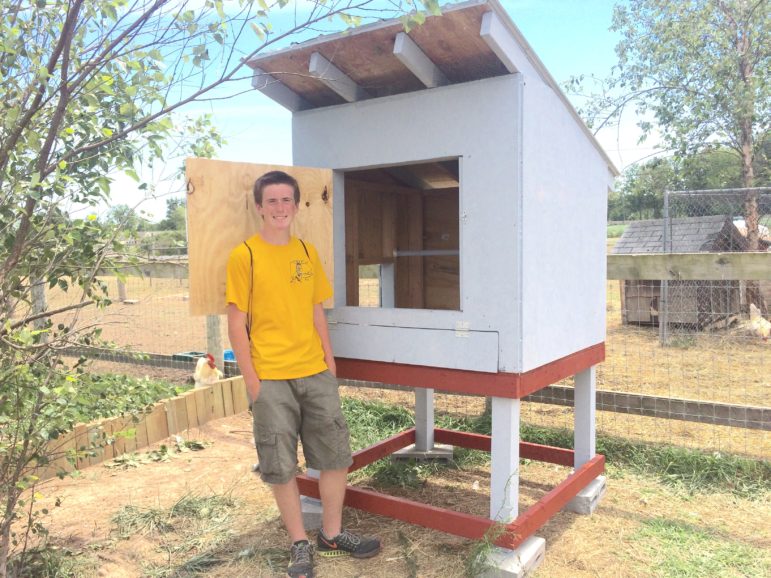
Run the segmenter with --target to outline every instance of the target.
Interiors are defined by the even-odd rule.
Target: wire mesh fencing
[[[767,252],[771,244],[771,189],[737,189],[725,191],[682,191],[665,193],[662,244],[662,253],[701,253]],[[706,332],[723,332],[750,320],[750,316],[767,315],[771,291],[771,280],[716,279],[710,280],[660,281],[660,337],[663,343],[686,336]]]
[[[769,227],[771,223],[771,190],[767,189],[669,192],[664,195],[663,219],[632,222],[609,250],[614,255],[647,255],[660,257],[662,268],[676,278],[660,279],[640,276],[608,282],[608,332],[606,361],[599,370],[601,389],[626,394],[607,398],[617,405],[616,411],[629,411],[627,426],[638,423],[637,432],[627,434],[645,439],[658,436],[678,445],[768,457],[771,453],[769,442],[770,373],[771,343],[764,334],[771,297],[771,261]],[[763,253],[760,263],[767,263],[762,279],[752,279],[737,261],[728,273],[718,267],[723,254],[751,252]],[[692,256],[700,253],[714,255],[709,262]],[[664,421],[649,421],[659,416],[669,418]]]
[[[771,366],[771,340],[764,341],[750,315],[752,304],[766,320],[770,280],[693,280],[627,279],[607,281],[607,316],[606,361],[597,368],[597,433],[647,443],[665,443],[702,450],[734,453],[767,459],[771,458]],[[92,370],[161,378],[183,383],[191,378],[197,356],[209,351],[214,340],[229,349],[225,317],[194,317],[189,314],[188,280],[182,264],[179,276],[158,278],[147,268],[144,278],[128,276],[122,284],[114,277],[103,277],[114,303],[102,311],[81,311],[79,323],[101,327],[103,337],[117,345],[113,349],[87,352],[96,358]],[[746,197],[740,192],[713,194],[669,193],[666,219],[631,223],[621,238],[609,240],[608,251],[615,254],[649,253],[730,252],[747,249],[747,233],[742,230]],[[523,424],[573,429],[572,378],[549,387],[522,400]],[[436,384],[436,414],[477,417],[487,410],[485,398],[442,393],[440,384]],[[413,407],[414,396],[403,388],[376,389],[377,384],[356,384],[343,390],[346,394]],[[758,192],[758,250],[768,249],[771,216],[768,191]],[[361,278],[362,306],[379,304],[378,278]],[[68,294],[54,289],[47,291],[48,309],[64,305]],[[226,369],[237,371],[232,361]]]
[[[89,350],[76,350],[73,354],[81,353],[93,359],[92,371],[123,373],[139,376],[148,376],[182,383],[191,380],[197,358],[209,351],[211,321],[204,317],[189,315],[189,284],[184,266],[178,278],[154,278],[152,268],[148,268],[145,277],[130,276],[120,280],[112,275],[100,278],[107,286],[112,303],[104,309],[89,308],[79,312],[78,327],[94,326],[100,329],[102,338],[114,346],[108,348],[96,347]],[[55,288],[49,290],[46,297],[49,310],[65,305],[76,296]],[[227,347],[227,330],[225,317],[220,315],[217,319],[219,342]],[[68,321],[68,315],[59,316],[61,321]]]

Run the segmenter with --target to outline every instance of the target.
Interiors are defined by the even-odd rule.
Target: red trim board
[[[490,373],[475,371],[443,368],[347,358],[336,358],[337,376],[341,378],[415,387],[427,387],[445,391],[518,399],[591,367],[603,361],[605,357],[605,344],[602,342],[559,359],[524,373]]]

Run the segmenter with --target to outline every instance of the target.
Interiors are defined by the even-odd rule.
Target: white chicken
[[[764,318],[762,316],[759,309],[754,304],[750,304],[750,318],[749,329],[752,334],[758,336],[766,342],[771,334],[771,322]]]
[[[216,367],[214,358],[211,354],[207,353],[206,356],[198,359],[193,377],[194,377],[195,387],[197,388],[211,385],[223,378],[223,373]]]

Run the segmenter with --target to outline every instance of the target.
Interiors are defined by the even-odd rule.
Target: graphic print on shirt
[[[311,264],[308,260],[303,259],[299,260],[290,261],[290,283],[299,283],[311,279],[313,275],[313,269]]]

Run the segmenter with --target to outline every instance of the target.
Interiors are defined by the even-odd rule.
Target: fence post
[[[211,315],[206,317],[207,337],[207,352],[211,354],[214,357],[217,367],[224,371],[223,356],[223,348],[221,336],[220,321],[220,316],[216,315]]]
[[[662,279],[660,283],[659,324],[660,344],[665,347],[668,340],[669,294],[668,280]],[[663,243],[663,253],[671,252],[670,233],[669,190],[664,190],[663,223],[663,233],[662,237]]]
[[[118,298],[121,303],[125,302],[127,299],[126,286],[124,281],[120,279],[117,280]]]
[[[32,302],[32,314],[35,315],[42,313],[47,310],[47,304],[45,288],[45,282],[41,280],[33,283],[31,288]],[[46,323],[46,317],[42,317],[33,321],[33,326],[36,330],[40,330],[44,328]]]

